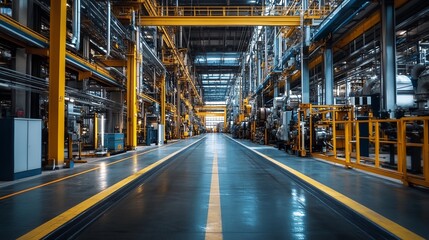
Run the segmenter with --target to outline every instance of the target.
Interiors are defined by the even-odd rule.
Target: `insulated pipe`
[[[137,83],[137,92],[140,93],[141,91],[141,76],[140,71],[141,67],[143,64],[141,50],[141,45],[140,40],[141,42],[140,33],[140,28],[136,28],[136,43],[137,61],[137,69],[136,73]],[[134,12],[133,10],[133,14],[134,16]]]
[[[264,50],[265,50],[264,53],[265,54],[264,57],[264,78],[268,73],[268,26],[265,26],[264,37],[264,45],[265,43]]]
[[[381,14],[382,30],[382,88],[382,110],[390,112],[390,117],[393,118],[394,116],[394,111],[396,107],[396,64],[395,60],[396,58],[395,17],[395,8],[393,0],[386,0],[382,2]]]
[[[327,46],[324,52],[324,60],[325,80],[325,99],[324,103],[327,105],[332,105],[334,104],[333,91],[334,80],[333,69],[333,53],[332,46],[330,45],[328,46]]]
[[[71,42],[75,47],[76,51],[80,49],[80,19],[81,13],[80,8],[81,4],[80,0],[74,0],[73,8],[72,11],[73,11],[72,18],[73,23],[72,24],[73,32],[73,36]]]
[[[107,0],[107,47],[106,58],[110,56],[111,46],[111,4],[110,0]]]
[[[249,57],[250,55],[249,60],[249,90],[251,93],[253,89],[252,85],[253,87],[252,71],[252,63],[253,65],[252,58],[252,53],[249,53]]]
[[[310,29],[309,27],[304,25],[304,16],[302,11],[301,16],[302,31],[301,48],[301,93],[302,103],[310,103],[310,81],[309,77],[308,60],[308,48],[310,40]],[[302,3],[303,11],[307,10],[307,0],[303,0]]]
[[[276,69],[278,64],[279,49],[278,46],[277,29],[277,27],[274,27],[273,42],[274,40],[274,69]]]

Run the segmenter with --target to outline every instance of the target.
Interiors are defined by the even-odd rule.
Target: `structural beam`
[[[142,16],[139,20],[139,25],[144,26],[300,26],[301,22],[299,16]]]
[[[48,159],[54,160],[57,166],[62,166],[64,163],[64,119],[65,92],[66,48],[66,20],[67,10],[66,8],[67,0],[51,0],[50,29],[50,38],[49,77],[49,97],[48,134]]]
[[[131,149],[135,149],[137,145],[137,88],[136,90],[137,84],[137,59],[136,46],[134,43],[130,43],[127,65],[127,146]]]

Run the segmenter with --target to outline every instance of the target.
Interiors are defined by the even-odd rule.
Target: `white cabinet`
[[[13,180],[34,175],[41,173],[41,149],[42,135],[41,131],[42,125],[42,121],[38,119],[13,118],[11,119],[0,119],[0,131],[1,135],[0,140],[0,151],[3,156],[0,160],[0,180]]]

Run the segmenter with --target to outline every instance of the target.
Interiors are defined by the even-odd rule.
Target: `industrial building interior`
[[[96,162],[125,155],[127,159],[157,149],[173,149],[161,156],[169,159],[174,147],[191,142],[196,145],[205,142],[213,147],[239,143],[255,150],[246,150],[249,154],[259,157],[269,152],[285,161],[303,162],[312,159],[339,167],[351,175],[358,173],[395,183],[391,191],[400,188],[404,199],[420,203],[411,212],[421,212],[419,216],[403,220],[412,233],[398,233],[372,219],[368,220],[373,226],[364,225],[361,229],[370,229],[380,235],[352,234],[353,238],[429,238],[429,232],[422,226],[409,226],[424,219],[427,207],[429,180],[429,5],[427,0],[122,0],[0,0],[0,126],[2,137],[0,145],[4,158],[0,164],[0,209],[6,208],[14,195],[43,182],[30,179],[56,172],[63,177]],[[82,226],[74,224],[34,238],[52,238],[75,237],[71,230]],[[29,227],[0,234],[6,239],[19,237],[39,225],[33,222]],[[332,237],[332,235],[283,235],[279,238]],[[248,235],[227,235],[223,238],[254,239]],[[257,239],[276,238],[281,235],[252,235]],[[114,236],[99,228],[105,235],[84,235],[89,238]],[[228,161],[242,155],[225,152]],[[169,238],[177,235],[143,235],[158,238]],[[179,239],[200,238],[193,235],[180,235]],[[221,152],[215,154],[221,166]],[[12,188],[15,184],[26,183],[23,187]],[[213,235],[214,239],[222,239],[222,235]],[[419,195],[410,194],[406,191],[417,191]],[[131,234],[128,238],[142,238]]]

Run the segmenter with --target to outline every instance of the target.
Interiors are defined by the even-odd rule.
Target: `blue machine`
[[[104,145],[106,149],[110,152],[119,152],[124,151],[124,134],[122,133],[105,133],[104,136]]]

